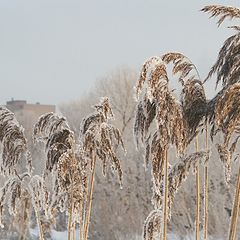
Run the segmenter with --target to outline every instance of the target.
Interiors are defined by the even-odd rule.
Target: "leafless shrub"
[[[41,141],[45,143],[45,148],[47,152],[46,173],[56,170],[57,164],[60,157],[65,152],[69,149],[73,148],[74,143],[75,145],[74,139],[73,132],[70,130],[65,118],[61,117],[56,114],[52,113],[48,113],[41,116],[37,122],[34,127],[33,137],[35,141]]]

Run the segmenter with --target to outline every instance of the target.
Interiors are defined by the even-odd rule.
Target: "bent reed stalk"
[[[92,171],[91,178],[90,188],[88,202],[87,212],[86,221],[84,229],[84,240],[87,240],[88,239],[88,235],[90,222],[92,206],[93,197],[94,185],[95,174],[96,162],[96,156],[94,156]]]

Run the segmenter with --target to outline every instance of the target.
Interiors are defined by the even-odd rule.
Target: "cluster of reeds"
[[[44,143],[47,158],[44,170],[41,176],[31,174],[33,172],[30,153],[27,149],[27,142],[24,136],[22,127],[18,123],[13,114],[5,108],[1,108],[0,122],[1,134],[1,141],[3,147],[1,169],[7,178],[5,185],[1,188],[0,195],[0,212],[2,217],[4,208],[7,204],[10,215],[19,216],[22,212],[23,205],[26,225],[30,220],[32,207],[34,209],[39,231],[39,239],[43,240],[47,230],[44,221],[54,223],[54,219],[58,211],[66,212],[68,216],[68,240],[76,239],[76,229],[79,225],[80,235],[79,240],[87,240],[89,230],[96,161],[98,159],[102,162],[103,172],[105,175],[110,162],[113,169],[117,171],[121,184],[122,178],[122,171],[119,158],[117,156],[117,148],[119,144],[123,147],[123,143],[120,131],[109,122],[113,116],[108,98],[103,98],[95,107],[95,112],[83,120],[81,135],[76,141],[74,134],[71,130],[65,118],[53,113],[49,113],[42,115],[34,126],[33,135],[33,139]],[[22,156],[25,156],[27,171],[21,174],[17,164]],[[22,240],[26,235],[26,230],[22,232]]]
[[[213,99],[207,101],[205,96],[203,83],[195,66],[187,57],[179,53],[168,53],[158,57],[152,57],[144,63],[136,88],[138,102],[134,130],[137,146],[142,142],[145,147],[145,160],[147,164],[151,161],[153,181],[153,197],[154,209],[149,215],[144,225],[143,239],[166,239],[167,215],[170,220],[170,210],[176,192],[192,167],[196,175],[196,200],[197,204],[196,215],[196,239],[200,239],[199,228],[200,193],[200,183],[199,162],[204,164],[204,239],[208,239],[208,164],[209,154],[208,139],[210,134],[213,141],[216,134],[220,131],[224,137],[223,143],[216,144],[219,156],[225,167],[226,182],[229,182],[231,174],[231,158],[238,159],[238,154],[235,154],[240,132],[240,65],[239,51],[240,41],[240,26],[231,26],[237,33],[226,40],[219,53],[218,58],[208,74],[207,79],[216,74],[217,78],[216,86],[221,82],[222,88]],[[239,8],[212,5],[204,7],[202,11],[210,13],[211,17],[219,17],[218,24],[220,25],[226,19],[240,18],[240,12]],[[240,198],[239,184],[240,174],[238,178],[229,233],[229,239],[236,239],[236,232]],[[172,75],[178,74],[178,78],[182,86],[181,102],[177,101],[173,92],[169,86],[168,64],[172,64]],[[179,162],[172,166],[168,162],[168,150],[170,145],[174,145],[180,157]],[[205,128],[205,151],[199,152],[199,143],[198,136]],[[194,138],[195,140],[195,152],[188,156],[185,156],[187,148]],[[208,123],[211,127],[211,134],[208,133]]]
[[[96,161],[99,160],[102,165],[102,170],[104,177],[106,174],[108,166],[109,168],[109,163],[113,170],[117,172],[120,184],[121,186],[122,180],[122,171],[119,159],[117,155],[117,148],[119,144],[124,148],[123,141],[119,129],[112,125],[110,121],[113,117],[112,110],[110,106],[109,99],[106,97],[101,99],[100,103],[94,106],[95,110],[93,113],[83,120],[81,130],[80,138],[82,143],[83,149],[90,160],[91,175],[89,176],[90,180],[90,184],[89,188],[87,202],[88,200],[88,206],[86,209],[84,218],[85,220],[84,229],[84,233],[83,238],[87,240],[88,235],[90,220],[92,205],[94,186],[94,180],[96,165]]]
[[[224,164],[226,182],[229,183],[231,175],[231,164],[233,158],[238,159],[236,152],[240,129],[240,26],[230,26],[237,32],[226,40],[219,52],[218,58],[208,74],[207,79],[216,74],[217,78],[216,86],[221,83],[222,88],[213,99],[207,101],[204,90],[204,84],[195,65],[184,54],[171,52],[160,56],[152,57],[144,63],[136,86],[137,106],[134,130],[137,147],[142,143],[145,147],[145,161],[147,166],[151,162],[153,182],[153,201],[154,209],[147,218],[144,225],[143,238],[149,240],[158,238],[167,240],[167,223],[171,217],[171,209],[176,193],[192,169],[196,177],[196,240],[200,240],[200,166],[204,166],[204,240],[208,239],[208,171],[209,151],[208,142],[209,134],[215,143],[215,135],[219,132],[223,134],[223,143],[216,144],[220,159]],[[111,122],[113,115],[108,98],[104,97],[95,107],[95,111],[82,121],[80,136],[76,138],[65,118],[53,113],[48,113],[41,116],[34,127],[33,136],[34,140],[43,142],[47,157],[44,172],[40,175],[33,175],[32,161],[23,129],[17,121],[14,115],[7,108],[0,107],[1,174],[7,179],[0,191],[0,220],[1,226],[4,209],[8,209],[10,215],[15,216],[16,221],[23,215],[23,225],[27,226],[31,216],[31,210],[34,210],[39,230],[39,239],[43,240],[46,229],[43,217],[52,223],[58,211],[66,212],[68,216],[68,240],[76,240],[76,229],[79,225],[80,235],[79,240],[88,240],[94,188],[95,171],[97,161],[101,162],[103,175],[106,175],[109,165],[117,173],[121,187],[123,174],[117,152],[119,145],[124,149],[121,133]],[[218,26],[227,18],[240,18],[240,8],[213,5],[202,8],[202,11],[210,13],[211,17],[218,17]],[[229,240],[235,240],[238,219],[240,199],[240,166],[238,176],[229,231]],[[173,75],[177,76],[182,88],[180,99],[177,99],[176,94],[169,84]],[[169,148],[174,146],[177,153],[178,162],[172,166],[169,157]],[[199,149],[199,135],[205,133],[205,151]],[[19,162],[25,160],[26,164],[25,172],[19,166]],[[23,240],[27,234],[24,227],[19,230]],[[195,150],[191,149],[190,144],[195,142]],[[211,128],[211,132],[208,131],[208,124]]]
[[[207,79],[216,74],[217,80],[216,85],[222,82],[222,88],[216,96],[210,101],[209,112],[208,111],[209,120],[212,126],[212,138],[220,131],[224,136],[223,143],[217,144],[217,148],[221,159],[225,167],[225,174],[227,184],[230,180],[231,172],[231,163],[233,158],[238,160],[238,154],[234,154],[236,149],[239,137],[240,111],[239,102],[240,104],[240,80],[239,76],[240,72],[240,60],[239,56],[240,38],[240,28],[238,25],[228,27],[236,30],[235,34],[227,38],[219,52],[217,60],[209,72]],[[211,5],[203,8],[202,11],[209,13],[211,17],[219,17],[218,23],[219,27],[225,19],[240,18],[240,9],[238,8],[227,6]],[[240,182],[240,169],[239,167],[238,179],[236,184],[236,188],[232,211],[228,238],[232,240],[236,239],[236,234],[238,217],[240,198],[239,186]]]
[[[167,236],[167,219],[170,219],[170,207],[173,201],[174,195],[187,175],[191,167],[196,168],[197,190],[197,198],[200,199],[199,180],[199,168],[198,164],[201,159],[208,159],[208,149],[202,153],[196,147],[196,152],[189,156],[186,156],[187,147],[193,139],[197,137],[202,127],[204,118],[206,114],[207,104],[202,82],[201,81],[196,67],[187,57],[180,53],[168,53],[158,57],[152,57],[144,63],[136,89],[138,102],[135,121],[134,131],[137,145],[141,142],[145,145],[145,159],[148,164],[151,159],[153,180],[153,199],[155,210],[151,212],[145,223],[144,230],[144,239],[152,239],[157,231],[165,240]],[[181,101],[178,101],[169,86],[170,77],[166,69],[169,64],[173,64],[172,71],[172,75],[177,75],[182,87]],[[180,162],[176,165],[172,167],[169,163],[168,156],[168,150],[171,145],[175,146],[177,153],[180,157]],[[196,219],[196,234],[198,240],[199,238],[199,218],[200,204],[198,200]],[[202,161],[205,165],[208,161]],[[162,228],[160,223],[164,223]]]
[[[22,225],[26,226],[30,218],[31,206],[33,206],[40,231],[42,230],[40,221],[39,212],[46,208],[47,201],[43,195],[47,194],[42,177],[32,175],[32,164],[31,155],[27,148],[27,141],[24,135],[23,129],[17,121],[13,113],[7,109],[2,107],[0,109],[0,120],[2,151],[1,173],[6,179],[4,186],[0,190],[0,214],[1,224],[3,227],[2,221],[2,217],[4,209],[4,205],[8,206],[9,214],[19,218],[20,214],[24,214],[22,221]],[[19,168],[19,162],[25,160],[26,166],[26,171],[20,174],[19,172],[23,170]],[[25,237],[25,228],[21,229],[23,237]],[[32,203],[30,207],[30,202]]]

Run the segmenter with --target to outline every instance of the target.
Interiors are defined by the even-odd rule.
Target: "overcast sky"
[[[208,19],[207,15],[199,11],[203,6],[211,4],[219,4],[239,6],[239,1],[175,0],[92,0],[0,0],[0,81],[1,85],[0,104],[4,104],[9,98],[20,99],[25,99],[29,102],[37,102],[55,104],[77,99],[94,85],[94,82],[115,68],[124,65],[132,67],[139,71],[142,64],[148,57],[161,54],[167,51],[179,51],[187,55],[198,67],[203,79],[216,59],[218,51],[226,37],[230,35],[232,31],[224,27],[217,28],[215,19]]]

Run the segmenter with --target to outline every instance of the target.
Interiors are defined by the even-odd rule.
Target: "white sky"
[[[0,0],[0,81],[1,85],[0,104],[3,104],[12,97],[16,99],[25,99],[29,102],[37,102],[55,104],[77,99],[94,85],[95,81],[114,69],[122,65],[127,65],[140,70],[142,63],[148,58],[154,55],[158,55],[168,51],[179,51],[185,54],[197,65],[203,79],[217,56],[218,51],[224,41],[232,32],[224,26],[217,28],[215,19],[208,19],[208,15],[199,11],[203,6],[211,4],[219,4],[239,6],[239,1],[175,0],[84,0]]]

